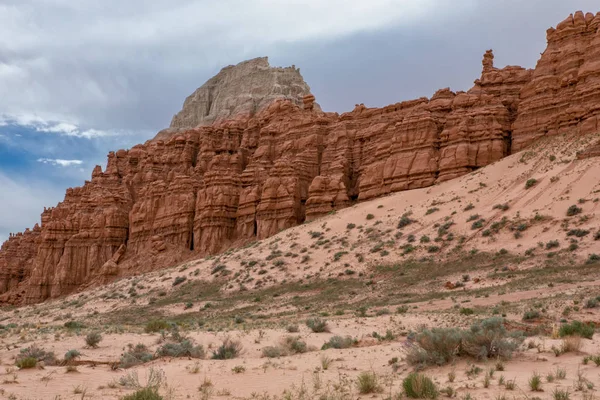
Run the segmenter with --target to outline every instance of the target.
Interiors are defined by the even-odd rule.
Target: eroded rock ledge
[[[437,91],[431,99],[422,98],[373,109],[358,104],[352,112],[341,114],[321,112],[313,96],[305,92],[300,100],[263,97],[266,103],[247,112],[246,104],[233,114],[203,100],[211,90],[197,92],[173,121],[172,128],[142,145],[109,154],[105,171],[98,166],[83,187],[68,189],[64,201],[42,213],[41,225],[22,234],[11,235],[0,251],[0,290],[2,301],[32,303],[69,293],[87,284],[107,282],[114,278],[167,266],[183,260],[218,252],[237,244],[268,237],[280,231],[358,201],[371,199],[392,192],[424,187],[462,175],[496,161],[546,135],[566,133],[574,135],[597,132],[600,107],[600,15],[577,13],[548,32],[548,46],[534,71],[518,67],[495,68],[491,50],[484,55],[482,75],[468,92]]]

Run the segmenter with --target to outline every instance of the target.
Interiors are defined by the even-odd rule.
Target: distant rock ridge
[[[548,46],[534,70],[511,66],[496,69],[492,50],[485,53],[482,63],[482,75],[467,93],[441,89],[430,99],[425,97],[372,109],[360,104],[352,111],[342,114],[322,112],[295,68],[290,69],[287,89],[273,95],[273,75],[254,81],[255,71],[271,71],[265,58],[240,64],[250,82],[229,75],[240,66],[226,68],[189,98],[169,129],[162,132],[154,139],[131,149],[109,153],[105,171],[98,165],[83,187],[68,189],[64,201],[42,213],[41,224],[22,234],[11,235],[0,250],[0,301],[15,303],[33,303],[67,294],[86,286],[105,283],[114,279],[167,266],[263,238],[341,208],[393,192],[425,187],[467,174],[526,147],[541,136],[562,134],[579,135],[598,132],[600,111],[600,15],[576,13],[548,32]],[[260,94],[248,103],[240,93]],[[595,147],[581,157],[599,153]]]
[[[297,105],[302,105],[303,96],[310,94],[310,90],[296,66],[281,68],[269,66],[268,57],[261,57],[225,67],[215,76],[208,81],[185,100],[182,110],[173,117],[170,128],[192,128],[238,117],[251,117],[265,108],[276,99],[286,99]]]

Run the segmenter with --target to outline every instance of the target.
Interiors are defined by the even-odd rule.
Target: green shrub
[[[282,356],[282,353],[280,348],[276,346],[269,346],[262,349],[262,356],[268,358],[277,358]]]
[[[153,320],[149,322],[145,325],[144,331],[147,333],[154,333],[159,332],[165,330],[169,330],[172,326],[171,324],[163,320]]]
[[[480,219],[476,221],[471,225],[471,229],[473,230],[482,228],[485,222],[485,220],[484,219]]]
[[[360,394],[368,394],[380,392],[384,389],[380,386],[378,376],[373,372],[361,372],[357,378],[357,384],[358,390]]]
[[[438,396],[438,391],[436,386],[431,379],[424,375],[419,373],[411,373],[404,379],[402,385],[405,393],[408,398],[421,399],[436,399]]]
[[[429,246],[427,249],[428,253],[438,253],[440,251],[440,247],[438,246]]]
[[[121,397],[120,400],[163,400],[163,398],[158,392],[156,388],[142,388],[131,394]]]
[[[189,339],[184,339],[177,343],[167,343],[158,348],[157,354],[162,357],[182,357],[201,358],[205,358],[205,353],[204,349],[202,345],[196,345]]]
[[[313,332],[318,333],[329,332],[329,328],[326,320],[316,317],[312,317],[314,318],[309,318],[306,322],[306,324]]]
[[[176,277],[172,284],[172,286],[176,286],[179,285],[187,280],[188,279],[184,276],[178,276],[180,277]]]
[[[523,321],[527,321],[539,319],[541,315],[539,311],[535,310],[529,310],[524,313],[523,318],[522,316]]]
[[[506,203],[502,204],[497,204],[492,208],[494,209],[498,209],[504,211],[506,211],[511,207]]]
[[[81,355],[79,351],[75,349],[73,349],[66,352],[64,358],[65,361],[70,361],[80,357]]]
[[[591,232],[588,230],[577,229],[573,229],[569,231],[568,230],[567,236],[575,236],[579,238],[583,237],[589,234]]]
[[[456,357],[463,356],[471,357],[483,360],[489,358],[496,358],[509,359],[523,340],[522,332],[510,333],[505,329],[502,318],[495,317],[473,324],[469,330],[463,330],[456,328],[434,328],[430,330],[425,330],[416,336],[416,345],[407,353],[407,361],[411,364],[420,366],[435,365],[441,366],[452,362]]]
[[[99,344],[102,339],[102,335],[98,332],[91,332],[85,337],[85,341],[86,345],[92,348],[97,348]]]
[[[474,310],[470,308],[461,308],[460,310],[460,314],[463,315],[470,315],[474,314]]]
[[[590,254],[586,263],[588,264],[592,264],[597,262],[600,261],[600,256],[596,254]]]
[[[592,339],[595,331],[595,327],[593,323],[585,324],[579,321],[573,321],[570,323],[562,324],[559,330],[559,336],[562,337],[569,336],[573,336],[577,335],[588,339]]]
[[[332,348],[335,349],[344,349],[349,348],[353,346],[357,343],[356,340],[349,336],[344,337],[336,335],[336,336],[331,337],[328,341],[324,343],[321,349],[324,350]]]
[[[440,210],[438,209],[440,208],[434,207],[432,208],[431,208],[426,211],[425,215],[429,215],[434,213]]]
[[[213,352],[212,359],[222,360],[233,359],[238,357],[241,353],[243,349],[242,345],[239,341],[231,340],[230,338],[226,338],[221,345],[217,349],[217,350]]]
[[[65,328],[73,330],[76,330],[84,328],[85,326],[83,323],[76,321],[71,320],[71,321],[66,322],[64,325]]]
[[[16,364],[17,367],[21,369],[28,369],[35,368],[37,365],[38,361],[36,358],[32,357],[25,357],[23,358],[17,359]]]
[[[590,309],[595,308],[597,308],[599,304],[598,299],[594,298],[592,298],[587,300],[585,306],[584,304],[584,308]]]
[[[415,222],[415,221],[410,218],[409,217],[410,213],[406,213],[402,215],[397,225],[397,229],[401,229]]]
[[[304,353],[308,351],[308,347],[306,343],[302,340],[300,336],[288,336],[283,339],[282,344],[286,350],[288,354],[300,354]]]
[[[366,218],[367,220],[371,220],[375,218],[375,216],[374,215],[369,213],[370,214],[367,214]]]
[[[119,366],[122,368],[129,368],[133,366],[145,363],[150,361],[155,357],[150,353],[148,348],[143,344],[139,343],[134,346],[130,344],[128,346],[128,350],[121,356]]]
[[[541,376],[536,372],[535,371],[530,379],[529,379],[528,383],[531,391],[542,391],[541,387],[542,379],[541,381]]]
[[[577,205],[573,205],[569,207],[567,211],[567,216],[574,216],[579,214],[583,211],[582,208],[575,206]]]
[[[21,349],[19,354],[16,358],[16,365],[19,366],[20,361],[25,359],[32,358],[36,360],[36,362],[43,362],[46,366],[55,365],[57,360],[53,352],[48,352],[43,349],[36,346],[37,345],[33,345],[23,349]],[[27,365],[31,363],[31,359],[24,362],[24,365]],[[24,367],[27,368],[33,368],[31,367]]]
[[[547,242],[545,247],[547,250],[560,247],[560,244],[558,240],[555,240]]]
[[[290,325],[286,328],[288,333],[295,333],[299,332],[299,326],[297,324],[294,324]]]
[[[529,189],[537,184],[537,180],[532,178],[532,179],[527,180],[526,185],[525,183],[525,188],[528,189]]]
[[[596,241],[600,240],[600,231],[598,231],[594,236],[594,240],[596,240]]]

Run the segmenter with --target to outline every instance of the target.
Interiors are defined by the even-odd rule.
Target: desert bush
[[[321,349],[324,350],[332,348],[335,349],[342,349],[349,348],[355,345],[357,342],[356,340],[349,336],[344,337],[336,335],[336,336],[331,337],[328,341],[324,343]]]
[[[165,330],[169,330],[172,326],[171,324],[163,320],[153,320],[149,322],[145,325],[144,331],[147,333],[154,333],[159,332]]]
[[[27,365],[31,365],[31,360],[25,360],[28,359],[35,359],[37,365],[37,362],[43,362],[47,366],[51,365],[55,365],[57,360],[53,352],[48,352],[43,349],[36,346],[37,345],[33,345],[23,349],[21,349],[19,354],[16,358],[16,365],[20,368],[33,368],[31,367],[22,367],[18,364]]]
[[[574,236],[580,238],[585,236],[589,234],[591,232],[588,230],[577,229],[573,229],[568,231],[567,236]]]
[[[241,353],[243,349],[242,345],[239,341],[233,340],[229,338],[225,338],[220,346],[213,352],[212,359],[222,360],[233,359],[238,357]]]
[[[17,359],[16,364],[17,367],[21,369],[26,369],[35,368],[37,365],[38,361],[36,358],[32,357],[22,357],[24,358]]]
[[[579,214],[583,211],[582,208],[575,206],[577,205],[571,205],[567,210],[567,216],[574,216]]]
[[[408,398],[421,399],[436,399],[438,396],[438,391],[436,386],[430,378],[422,374],[418,373],[411,373],[403,380],[402,385],[405,393]]]
[[[282,339],[282,346],[286,351],[287,354],[299,354],[304,353],[308,351],[308,347],[306,343],[302,340],[300,336],[288,336]]]
[[[470,308],[461,308],[459,312],[462,315],[472,315],[474,314],[474,310]]]
[[[318,333],[329,332],[329,328],[326,320],[322,319],[318,317],[312,317],[314,318],[309,318],[306,322],[306,324],[313,332]]]
[[[469,330],[461,330],[457,328],[435,328],[421,332],[416,338],[416,345],[408,353],[407,360],[410,364],[423,366],[430,365],[444,365],[453,361],[456,357],[465,356],[480,359],[494,358],[509,359],[523,340],[523,336],[521,332],[510,333],[505,329],[502,318],[495,317],[473,324]]]
[[[65,353],[64,360],[68,362],[69,361],[73,360],[80,357],[81,355],[79,351],[75,349],[71,349],[73,350],[70,350]]]
[[[592,264],[597,262],[600,261],[600,256],[596,254],[590,254],[586,263],[588,264]]]
[[[453,328],[434,328],[430,330],[425,330],[416,336],[416,342],[417,345],[410,350],[407,355],[407,360],[410,364],[426,366],[427,365],[444,365],[454,360],[459,355],[462,338],[462,333],[459,329]]]
[[[584,308],[590,309],[594,308],[597,308],[599,304],[598,298],[592,298],[587,300],[585,306],[584,304]]]
[[[167,343],[158,348],[157,354],[162,357],[182,357],[201,358],[205,358],[205,353],[204,349],[202,345],[194,345],[191,339],[186,338],[178,342],[172,343]]]
[[[286,328],[288,333],[295,333],[299,332],[299,326],[297,324],[294,324],[290,325]]]
[[[559,329],[559,337],[574,336],[579,336],[583,338],[592,339],[595,329],[594,324],[592,323],[585,324],[580,321],[573,321],[570,323],[566,323],[561,325]]]
[[[575,352],[579,352],[582,346],[581,337],[579,336],[567,336],[562,339],[562,343],[561,350],[562,353]]]
[[[84,328],[86,326],[82,323],[77,321],[75,321],[72,320],[65,323],[64,322],[64,327],[71,330],[76,330]]]
[[[539,311],[535,310],[529,310],[525,312],[522,318],[523,321],[529,321],[539,319],[541,315]]]
[[[542,391],[541,387],[542,381],[541,376],[536,372],[535,371],[529,380],[528,383],[531,391]]]
[[[163,398],[158,392],[156,388],[142,388],[131,394],[121,397],[120,400],[163,400]]]
[[[438,209],[440,208],[434,207],[432,208],[431,208],[426,211],[425,215],[429,215],[434,213],[440,210]]]
[[[397,225],[397,229],[401,229],[415,222],[414,220],[409,217],[410,215],[410,213],[406,213],[402,215]]]
[[[379,382],[378,376],[373,372],[361,372],[357,378],[357,384],[358,390],[360,394],[369,394],[374,393],[381,392],[383,389]]]
[[[102,335],[98,332],[92,332],[85,336],[85,342],[87,346],[93,348],[97,348],[99,344],[102,339]]]
[[[375,218],[375,216],[374,215],[369,213],[370,214],[367,214],[366,218],[367,220],[371,220]]]
[[[268,346],[262,349],[262,356],[268,358],[277,358],[282,356],[282,351],[280,350],[282,349],[277,346]]]
[[[133,366],[145,363],[151,361],[154,357],[152,353],[150,353],[148,348],[143,344],[139,343],[134,346],[131,344],[128,345],[128,350],[121,356],[119,366],[122,368],[129,368]]]
[[[547,242],[545,247],[547,250],[560,247],[560,244],[558,240],[555,240]]]
[[[175,278],[172,284],[172,286],[176,286],[181,284],[187,280],[188,279],[184,276],[179,276]]]
[[[532,178],[532,179],[527,180],[526,185],[525,183],[525,188],[528,189],[529,189],[537,184],[537,180]]]
[[[598,231],[594,236],[594,240],[600,240],[600,231]]]
[[[507,202],[503,204],[497,204],[492,208],[494,209],[498,209],[503,211],[507,211],[510,207]]]

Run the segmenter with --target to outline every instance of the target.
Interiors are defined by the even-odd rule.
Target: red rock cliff
[[[431,99],[423,98],[374,109],[359,105],[351,112],[340,115],[321,112],[312,95],[305,96],[301,106],[295,101],[277,99],[253,116],[246,113],[193,129],[164,131],[143,145],[109,154],[105,172],[98,166],[82,188],[69,189],[62,204],[43,212],[41,226],[11,237],[0,249],[0,291],[3,301],[33,303],[71,292],[83,285],[167,266],[183,260],[224,250],[232,245],[266,237],[285,229],[361,200],[371,199],[392,192],[429,186],[462,175],[496,161],[532,142],[536,137],[563,132],[589,132],[597,130],[600,107],[600,15],[578,13],[548,32],[548,48],[533,71],[518,67],[495,68],[491,50],[484,55],[482,75],[468,92],[437,91]]]

